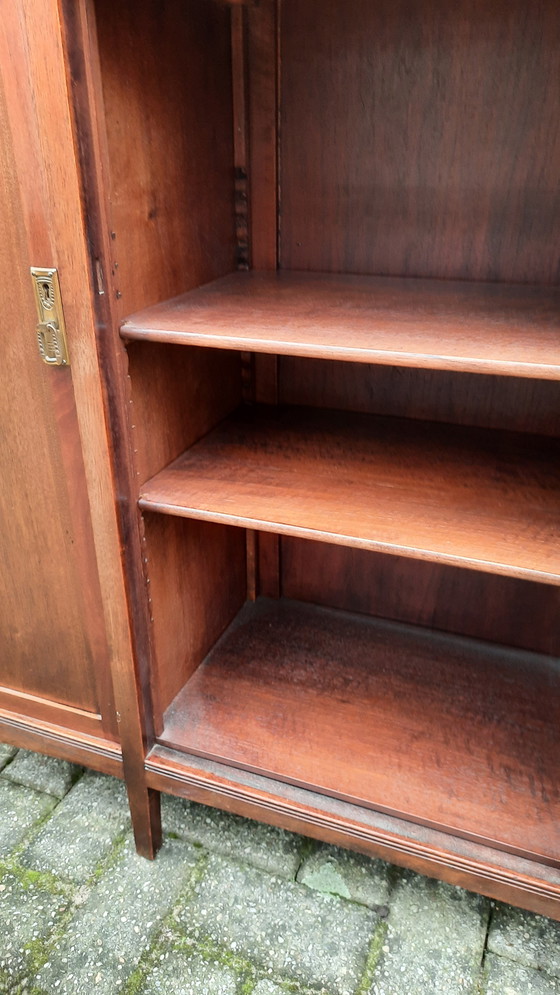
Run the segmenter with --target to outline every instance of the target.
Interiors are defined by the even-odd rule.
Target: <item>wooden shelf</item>
[[[547,287],[290,272],[235,273],[193,291],[147,309],[125,320],[120,330],[123,338],[373,363],[560,380],[560,291]]]
[[[369,549],[560,585],[560,443],[534,436],[315,409],[258,407],[243,408],[141,487],[140,505],[143,509]]]
[[[560,715],[560,665],[551,659],[459,637],[282,600],[246,603],[244,608],[168,709],[160,744],[275,778],[426,825],[560,865],[560,792],[557,775],[557,732]]]

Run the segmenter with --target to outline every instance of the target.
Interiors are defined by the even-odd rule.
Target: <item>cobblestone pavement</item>
[[[133,850],[125,792],[121,782],[60,761],[0,745],[0,993],[34,995],[338,995],[560,995],[560,925],[388,865],[175,798],[163,798],[165,842],[156,862],[143,861]]]

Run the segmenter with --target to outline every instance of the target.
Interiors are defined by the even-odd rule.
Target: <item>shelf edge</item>
[[[352,348],[303,345],[297,342],[288,342],[239,336],[212,335],[185,331],[158,329],[144,329],[125,322],[120,329],[121,337],[126,341],[143,341],[228,350],[340,361],[421,369],[428,369],[554,381],[560,381],[560,366],[548,364],[536,364],[519,361],[489,360],[466,357],[445,356]]]
[[[200,509],[154,501],[147,497],[141,495],[137,503],[141,510],[218,524],[222,524],[280,535],[284,535],[353,548],[359,548],[390,555],[394,555],[505,576],[556,586],[560,586],[560,575],[528,568],[463,557],[456,555],[377,541],[313,530],[309,528],[251,519],[247,517],[218,512],[210,512]]]

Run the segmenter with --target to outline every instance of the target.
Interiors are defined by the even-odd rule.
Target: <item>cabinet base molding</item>
[[[146,780],[151,788],[215,807],[385,860],[501,901],[512,903],[531,911],[560,920],[560,870],[401,820],[309,791],[156,745],[148,755],[146,762]]]
[[[123,779],[122,755],[120,746],[110,740],[82,733],[75,732],[65,727],[41,720],[32,718],[0,708],[0,740],[19,748],[37,751],[74,763]]]
[[[0,711],[4,710],[8,713],[22,714],[35,722],[46,722],[52,725],[71,728],[81,733],[99,738],[103,733],[103,718],[100,714],[26,692],[0,686]]]

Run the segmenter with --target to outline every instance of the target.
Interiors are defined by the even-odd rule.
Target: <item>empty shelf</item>
[[[560,791],[557,774],[557,732],[560,716],[560,663],[550,658],[472,640],[289,601],[260,600],[246,605],[167,710],[161,744],[257,772],[427,825],[560,864]]]
[[[292,272],[238,272],[131,316],[122,324],[121,333],[125,338],[383,364],[553,379],[560,379],[560,291],[548,287]]]
[[[558,442],[527,435],[306,408],[272,408],[267,406],[241,409],[141,487],[140,505],[143,509],[364,548],[560,585],[560,456]]]

